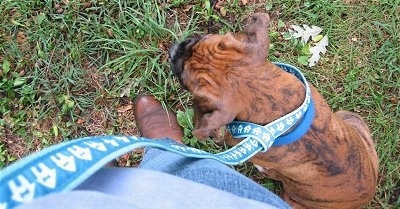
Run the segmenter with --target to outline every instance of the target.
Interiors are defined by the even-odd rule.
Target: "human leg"
[[[281,204],[282,200],[274,194],[265,188],[229,167],[217,161],[209,159],[198,159],[190,158],[155,148],[147,148],[142,161],[139,167],[163,172],[167,173],[200,183],[208,185],[218,189],[232,193],[238,196],[263,202],[271,204],[275,202]],[[138,126],[142,136],[152,138],[157,138],[161,140],[174,140],[180,142],[183,136],[183,134],[177,122],[176,117],[170,110],[164,110],[159,102],[151,97],[140,97],[135,102],[135,115]]]

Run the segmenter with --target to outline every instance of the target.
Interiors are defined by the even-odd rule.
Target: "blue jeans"
[[[177,176],[186,179],[213,187],[236,195],[241,197],[258,201],[281,207],[287,205],[278,196],[240,173],[225,165],[217,161],[209,159],[199,159],[184,157],[184,156],[154,148],[147,148],[143,157],[143,159],[138,168],[142,168],[159,171]]]

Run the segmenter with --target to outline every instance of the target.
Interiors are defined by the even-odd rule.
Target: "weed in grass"
[[[6,166],[8,164],[16,160],[16,157],[12,156],[8,151],[8,150],[5,145],[1,142],[0,143],[0,168],[2,168]]]
[[[206,150],[211,153],[215,153],[222,152],[226,147],[222,145],[217,144],[209,138],[205,140],[200,141],[193,135],[194,125],[193,127],[194,110],[191,108],[189,108],[184,111],[177,111],[177,120],[179,124],[183,129],[184,136],[182,140],[182,142],[189,146],[204,150]]]

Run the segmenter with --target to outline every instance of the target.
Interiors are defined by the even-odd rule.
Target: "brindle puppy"
[[[189,39],[171,47],[170,54],[173,72],[179,79],[182,85],[193,94],[195,117],[195,126],[194,135],[200,139],[210,136],[213,131],[235,120],[248,121],[259,124],[266,124],[294,110],[304,101],[305,91],[303,84],[295,77],[265,59],[269,50],[269,41],[267,37],[269,18],[267,14],[255,14],[244,32],[235,34],[230,33],[223,35],[207,35],[199,39]],[[369,203],[374,196],[377,180],[378,160],[373,141],[368,127],[357,114],[345,111],[333,112],[316,88],[311,86],[312,96],[315,106],[315,117],[309,130],[301,139],[288,145],[271,147],[269,151],[255,155],[250,161],[265,168],[266,172],[271,178],[282,181],[284,189],[282,197],[295,208],[359,208]],[[226,140],[232,145],[239,143],[232,140]]]

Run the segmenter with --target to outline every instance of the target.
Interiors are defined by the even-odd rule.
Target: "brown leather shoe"
[[[183,132],[177,121],[176,115],[170,110],[166,110],[162,107],[161,103],[151,96],[140,96],[135,99],[135,117],[139,131],[143,137],[150,138],[165,138],[167,137],[173,139],[178,142],[182,143],[181,142],[183,136]]]

